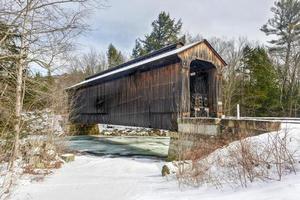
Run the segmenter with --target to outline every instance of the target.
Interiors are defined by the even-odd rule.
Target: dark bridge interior
[[[211,82],[213,72],[215,68],[213,64],[212,63],[200,60],[195,60],[191,62],[190,67],[190,109],[191,117],[206,117],[213,116],[214,114],[212,109],[210,109],[213,105],[212,98],[213,98],[210,94],[210,92],[211,88],[209,83]]]

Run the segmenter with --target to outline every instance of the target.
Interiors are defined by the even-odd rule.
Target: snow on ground
[[[160,174],[162,163],[161,161],[146,159],[124,158],[113,158],[86,156],[79,156],[73,163],[67,164],[61,169],[59,169],[55,174],[47,176],[44,181],[29,183],[28,180],[23,180],[17,188],[11,199],[18,200],[53,200],[57,199],[74,200],[114,200],[118,199],[131,200],[170,200],[174,199],[179,200],[194,200],[198,199],[213,200],[224,200],[241,199],[245,200],[254,198],[258,200],[263,199],[271,199],[269,200],[281,199],[298,200],[300,196],[300,174],[285,177],[282,182],[274,181],[271,183],[261,183],[245,189],[221,191],[213,188],[180,188],[175,180],[169,180],[162,178]]]
[[[178,182],[171,176],[167,178],[161,177],[161,171],[164,161],[157,159],[153,159],[132,157],[128,158],[123,157],[95,156],[84,155],[76,157],[75,161],[65,165],[54,173],[46,177],[43,181],[37,182],[31,182],[29,177],[23,177],[11,196],[12,200],[52,200],[56,199],[73,200],[114,200],[118,199],[131,200],[174,200],[194,200],[198,199],[213,200],[226,200],[239,199],[248,200],[252,199],[263,200],[296,200],[300,199],[300,173],[284,176],[282,181],[277,181],[257,182],[249,184],[247,188],[238,188],[234,189],[226,186],[219,190],[212,187],[204,186],[196,188],[185,186],[179,187]],[[293,148],[299,149],[300,141],[300,124],[287,127],[296,140],[293,143]],[[266,137],[263,135],[254,138],[261,138]]]
[[[268,133],[246,138],[240,141],[233,142],[222,148],[218,149],[210,154],[207,158],[201,160],[196,164],[193,165],[193,170],[191,170],[191,164],[187,164],[189,178],[194,178],[194,174],[203,173],[200,177],[201,183],[206,183],[210,184],[212,183],[224,185],[229,184],[236,187],[243,185],[245,188],[252,177],[254,182],[261,181],[266,181],[270,179],[275,180],[280,180],[279,173],[283,175],[294,173],[300,170],[300,124],[296,124],[282,123],[282,131]],[[242,185],[240,177],[245,175],[246,179],[242,178]],[[281,169],[278,171],[279,166]]]

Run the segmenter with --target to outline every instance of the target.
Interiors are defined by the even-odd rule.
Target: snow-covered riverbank
[[[164,138],[142,138],[130,137],[126,138],[116,137],[96,138],[74,138],[71,142],[70,146],[75,150],[87,153],[92,152],[92,155],[85,155],[77,156],[74,162],[65,164],[61,169],[54,170],[53,174],[46,176],[44,180],[38,181],[31,181],[32,176],[23,176],[12,193],[10,199],[15,200],[54,200],[58,199],[69,200],[114,200],[118,199],[123,200],[196,200],[200,199],[209,200],[226,200],[239,199],[248,200],[252,199],[263,200],[296,200],[300,199],[300,175],[299,171],[300,129],[300,124],[284,126],[284,129],[289,130],[289,137],[288,142],[295,151],[296,166],[298,173],[292,173],[283,177],[281,181],[270,180],[266,181],[256,181],[247,185],[247,188],[238,187],[234,188],[225,184],[221,189],[217,189],[211,186],[203,185],[201,187],[179,186],[177,181],[174,176],[169,176],[165,178],[161,176],[161,170],[165,162],[161,159],[153,157],[144,157],[150,155],[154,156],[159,152],[166,156],[168,139]],[[267,134],[262,135],[250,138],[252,141],[265,140]],[[230,147],[235,143],[230,143],[225,149]],[[133,156],[135,153],[142,154],[138,156]],[[223,150],[218,150],[213,154]]]

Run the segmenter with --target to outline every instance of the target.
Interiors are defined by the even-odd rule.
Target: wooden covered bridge
[[[172,130],[177,130],[177,118],[182,117],[219,117],[222,113],[221,89],[222,73],[222,68],[227,64],[207,41],[205,40],[190,44],[185,46],[181,43],[171,45],[146,55],[86,78],[85,80],[68,88],[70,111],[70,119],[72,123],[89,124],[95,124],[99,123],[147,127]]]

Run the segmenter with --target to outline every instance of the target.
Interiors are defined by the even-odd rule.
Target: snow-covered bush
[[[35,138],[30,138],[22,140],[21,145],[21,152],[24,164],[25,172],[29,173],[34,171],[34,169],[46,169],[59,168],[61,165],[61,160],[58,155],[62,153],[62,149],[61,142],[58,146],[57,143],[50,137],[37,137]]]
[[[199,186],[205,184],[213,185],[219,188],[225,185],[229,185],[233,187],[247,187],[249,183],[257,181],[277,180],[281,180],[283,175],[292,173],[296,173],[299,167],[299,162],[300,158],[298,150],[300,150],[300,125],[296,125],[292,127],[287,127],[278,132],[273,132],[246,138],[233,142],[226,146],[216,150],[204,158],[187,161],[179,161],[174,164],[177,178],[180,183]]]

